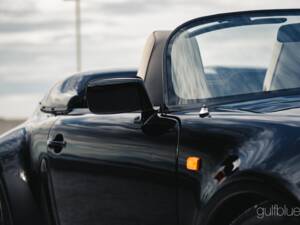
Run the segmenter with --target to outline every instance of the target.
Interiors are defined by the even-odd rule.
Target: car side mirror
[[[144,86],[143,80],[139,78],[109,78],[107,79],[96,80],[89,83],[87,87],[86,95],[88,107],[91,112],[97,114],[105,114],[124,113],[136,111],[147,112],[154,112],[150,99]]]

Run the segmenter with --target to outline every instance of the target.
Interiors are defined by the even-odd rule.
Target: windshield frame
[[[182,104],[174,103],[170,102],[170,89],[173,93],[172,97],[179,98],[175,93],[173,89],[171,69],[171,52],[173,43],[176,38],[183,32],[187,30],[196,26],[203,25],[210,23],[227,20],[234,18],[243,16],[248,17],[253,17],[296,16],[300,16],[300,9],[280,9],[262,10],[246,11],[226,13],[219,14],[202,17],[191,20],[181,25],[174,30],[170,35],[166,43],[164,52],[163,65],[163,69],[165,76],[163,76],[164,98],[164,104],[165,111],[174,111],[183,110],[191,108],[200,108],[204,104],[210,106],[229,103],[241,101],[251,100],[274,97],[288,95],[300,94],[300,88],[286,89],[273,91],[245,94],[211,98],[201,99],[197,99],[187,100],[188,104]]]

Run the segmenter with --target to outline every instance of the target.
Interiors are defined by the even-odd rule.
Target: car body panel
[[[181,224],[193,224],[198,217],[199,209],[204,208],[218,190],[222,188],[223,184],[229,181],[236,176],[250,172],[259,177],[259,175],[276,179],[281,183],[283,187],[291,191],[296,198],[300,201],[300,194],[299,189],[300,181],[299,170],[300,172],[299,155],[300,133],[298,116],[300,111],[299,108],[295,109],[285,109],[285,101],[281,105],[278,100],[274,109],[275,112],[255,113],[247,111],[238,110],[238,105],[230,110],[229,107],[221,106],[216,109],[209,110],[210,112],[209,116],[205,118],[200,118],[199,111],[189,111],[175,114],[180,120],[181,126],[180,135],[178,167],[179,191],[179,205],[183,208],[178,212],[181,212]],[[202,160],[200,171],[195,172],[186,170],[186,159],[190,156],[200,157]],[[262,110],[262,105],[258,106],[259,100],[242,103],[250,108],[260,107]],[[276,99],[276,98],[263,101],[267,109]],[[194,206],[192,210],[185,210],[186,202]],[[296,98],[291,95],[291,99]],[[217,177],[222,173],[222,177]],[[277,111],[280,108],[284,109]]]
[[[30,172],[28,148],[29,137],[24,124],[4,134],[0,137],[1,167],[1,201],[2,207],[10,208],[7,220],[16,225],[22,224],[26,221],[31,224],[42,224],[45,222],[41,216],[41,212],[35,198],[35,194],[32,192],[32,188],[29,184],[30,180]]]
[[[47,159],[49,171],[51,175],[57,209],[61,224],[69,225],[74,224],[99,224],[99,220],[103,224],[145,224],[154,225],[159,221],[171,225],[176,223],[176,178],[175,174],[176,168],[176,155],[178,132],[178,127],[175,119],[162,118],[172,123],[172,128],[167,132],[160,135],[153,135],[143,132],[140,113],[130,113],[128,114],[100,115],[89,114],[81,116],[60,117],[51,130],[50,139],[59,133],[63,136],[66,142],[66,146],[59,155],[48,149]],[[85,207],[77,207],[81,204]]]

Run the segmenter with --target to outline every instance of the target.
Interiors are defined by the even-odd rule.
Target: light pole
[[[80,72],[81,70],[82,65],[81,50],[81,13],[80,0],[63,0],[66,1],[75,1],[75,14],[76,20],[75,24],[76,42],[76,62],[77,72]]]

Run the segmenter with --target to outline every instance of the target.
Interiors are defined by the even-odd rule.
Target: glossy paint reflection
[[[139,112],[128,114],[102,115],[90,115],[71,117],[58,120],[51,131],[50,138],[59,133],[63,135],[67,145],[59,155],[48,149],[48,157],[58,214],[62,224],[98,224],[100,220],[102,224],[128,224],[156,224],[161,221],[165,224],[176,224],[176,218],[176,169],[176,149],[178,128],[175,120],[158,117],[154,118],[169,123],[169,129],[159,135],[150,135],[159,131],[154,130],[161,127],[148,124],[153,128],[148,128],[146,134],[143,130]]]
[[[290,116],[291,114],[295,115],[299,113],[299,109],[286,110],[276,111],[280,108],[279,103],[274,111],[260,114],[245,111],[225,110],[221,107],[210,112],[211,117],[204,118],[200,118],[197,112],[178,113],[177,115],[180,119],[182,128],[180,133],[179,156],[178,163],[179,161],[179,202],[180,224],[193,224],[195,218],[201,218],[200,209],[206,206],[212,197],[231,177],[240,176],[245,173],[250,171],[254,173],[275,178],[282,181],[284,185],[295,191],[292,193],[300,199],[299,184],[300,186],[300,166],[298,162],[299,158],[298,147],[299,149],[300,123],[296,116]],[[185,162],[188,156],[196,156],[202,158],[202,167],[200,171],[196,172],[187,171],[185,167]],[[193,207],[189,210],[184,209],[188,202],[193,202]],[[221,179],[217,178],[221,171],[223,177]],[[269,109],[269,104],[265,103],[265,106]]]

